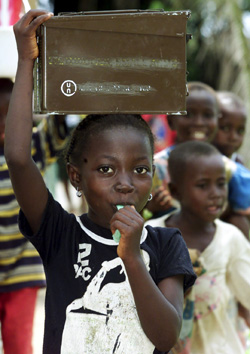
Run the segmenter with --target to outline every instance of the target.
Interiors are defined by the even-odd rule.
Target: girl
[[[194,283],[195,278],[186,246],[178,230],[143,229],[143,219],[139,213],[147,202],[152,185],[153,167],[153,138],[149,127],[140,116],[117,115],[91,116],[83,120],[74,132],[66,154],[68,175],[79,196],[83,192],[88,204],[88,214],[76,218],[73,214],[69,214],[56,202],[48,191],[40,174],[30,156],[30,145],[32,121],[32,75],[33,63],[38,54],[35,32],[39,25],[50,18],[51,14],[38,10],[34,10],[27,13],[14,27],[19,55],[19,59],[15,85],[7,118],[5,154],[15,192],[21,207],[19,224],[22,231],[38,250],[43,261],[47,280],[45,316],[44,353],[141,353],[167,353],[177,340],[181,324],[183,300],[183,292]],[[114,241],[111,235],[117,233],[117,229],[120,234],[120,242]]]
[[[170,154],[168,164],[171,181],[170,187],[172,194],[180,203],[181,209],[161,218],[148,221],[147,224],[156,227],[175,227],[179,228],[189,249],[195,250],[198,257],[194,264],[200,275],[191,291],[185,298],[184,320],[180,338],[184,347],[184,352],[179,348],[176,352],[196,354],[209,354],[213,353],[230,354],[243,354],[244,350],[238,336],[236,325],[230,315],[229,309],[236,299],[250,310],[250,245],[241,232],[234,226],[218,219],[222,213],[227,197],[227,190],[225,166],[221,155],[217,149],[209,143],[191,141],[179,144]],[[191,335],[191,342],[187,339]]]

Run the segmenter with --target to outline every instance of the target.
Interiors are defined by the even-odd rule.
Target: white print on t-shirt
[[[89,273],[91,272],[91,268],[87,266],[89,265],[89,260],[85,258],[88,257],[90,255],[91,251],[92,245],[87,243],[81,243],[83,244],[79,244],[79,250],[78,255],[77,264],[74,264],[74,267],[76,274],[75,278],[76,277],[77,278],[81,276],[85,281],[89,280],[91,276]]]
[[[118,354],[125,353],[130,354],[153,353],[154,349],[153,345],[146,336],[141,328],[135,305],[133,296],[122,260],[118,256],[112,260],[103,262],[100,269],[90,282],[83,296],[73,301],[66,309],[66,319],[62,339],[61,354],[99,353],[103,354],[108,353],[114,353]],[[147,252],[142,251],[143,259],[149,271],[149,256]],[[88,262],[83,264],[88,266]],[[114,271],[114,277],[111,276]]]

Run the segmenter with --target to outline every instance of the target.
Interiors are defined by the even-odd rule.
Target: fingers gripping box
[[[34,112],[40,113],[76,114],[87,113],[132,113],[147,114],[162,113],[181,114],[185,113],[186,86],[186,45],[187,41],[186,24],[190,15],[189,11],[168,12],[164,11],[148,11],[132,10],[127,11],[66,13],[53,17],[40,26],[37,35],[39,54],[34,67]]]

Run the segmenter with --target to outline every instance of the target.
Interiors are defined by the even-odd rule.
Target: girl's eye
[[[229,126],[222,126],[220,127],[219,128],[219,129],[225,132],[229,132],[230,130]]]
[[[206,188],[206,184],[204,183],[199,183],[201,184],[197,184],[197,187],[201,189],[205,189]]]
[[[205,112],[204,115],[205,118],[210,119],[214,118],[215,116],[214,112],[207,111],[209,112]]]
[[[221,180],[219,181],[218,182],[218,186],[219,188],[223,188],[226,187],[227,183],[226,184],[226,180]]]
[[[109,166],[103,166],[98,169],[101,173],[106,174],[108,174],[113,173],[113,169]]]
[[[148,168],[144,167],[139,167],[135,168],[135,173],[138,174],[145,174],[150,170]]]
[[[245,128],[239,128],[237,132],[239,135],[244,135],[245,133]]]

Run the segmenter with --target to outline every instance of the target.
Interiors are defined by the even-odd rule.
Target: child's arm
[[[177,341],[182,323],[183,303],[183,276],[181,275],[170,277],[163,280],[157,286],[154,282],[147,269],[142,258],[140,250],[140,239],[144,222],[143,218],[130,206],[126,206],[114,215],[111,221],[111,231],[114,233],[116,229],[120,229],[121,237],[117,251],[118,255],[123,261],[133,294],[139,318],[143,329],[145,333],[158,350],[163,351],[169,350],[174,346]]]
[[[246,325],[247,325],[249,329],[250,327],[250,310],[246,309],[244,306],[239,303],[238,304],[238,312],[239,316],[245,320]]]
[[[38,48],[36,40],[36,30],[38,26],[51,17],[51,14],[40,10],[31,10],[20,19],[14,26],[14,30],[16,38],[19,58],[18,59],[18,65],[15,82],[8,111],[5,134],[5,155],[9,170],[11,179],[16,197],[21,207],[29,222],[31,228],[34,233],[38,230],[47,201],[48,195],[46,187],[42,177],[37,167],[31,157],[31,146],[33,119],[32,106],[33,78],[33,66],[35,58],[38,56]]]

